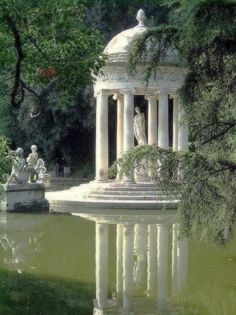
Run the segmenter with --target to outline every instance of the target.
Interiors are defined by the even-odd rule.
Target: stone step
[[[126,191],[135,192],[143,192],[141,191],[148,192],[162,192],[166,190],[162,189],[161,189],[157,187],[153,188],[154,187],[105,187],[103,188],[98,188],[92,189],[90,190],[99,191],[111,191],[111,192],[115,191],[122,192]],[[176,189],[171,189],[168,191],[173,191]]]
[[[163,196],[159,197],[152,195],[144,195],[140,196],[136,195],[118,195],[92,194],[84,194],[83,197],[84,199],[101,200],[131,200],[129,201],[135,200],[133,201],[142,200],[150,200],[154,201],[163,200],[169,200],[167,201],[179,199],[179,196],[178,196],[171,198],[169,197],[171,196]]]
[[[89,191],[85,192],[85,194],[96,195],[103,195],[118,196],[122,196],[126,195],[133,196],[147,196],[145,195],[153,196],[157,196],[155,197],[162,196],[174,196],[179,195],[177,192],[167,193],[164,191],[142,191],[144,190],[138,191],[133,191],[115,190],[98,190],[94,191]]]

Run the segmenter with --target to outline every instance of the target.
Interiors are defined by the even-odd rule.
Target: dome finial
[[[136,19],[137,19],[139,23],[138,26],[139,27],[145,27],[145,23],[147,18],[146,17],[145,13],[143,9],[140,9],[137,13]]]

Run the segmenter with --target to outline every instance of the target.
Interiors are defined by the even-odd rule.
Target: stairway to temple
[[[165,190],[160,188],[157,183],[138,183],[126,185],[119,183],[121,184],[117,184],[108,186],[104,185],[104,187],[100,186],[92,185],[90,187],[87,185],[81,185],[80,188],[81,194],[85,200],[115,200],[120,201],[118,200],[131,201],[165,201],[180,200],[180,195],[176,189],[168,190],[168,192]]]
[[[48,200],[50,205],[50,209],[54,211],[73,212],[79,212],[80,209],[88,208],[93,209],[106,209],[160,209],[172,209],[176,208],[181,199],[178,190],[178,183],[171,189],[166,190],[157,183],[148,182],[130,183],[126,183],[115,181],[101,183],[101,182],[92,181],[92,182],[73,187],[69,189],[60,191],[50,191],[46,193],[46,197]]]

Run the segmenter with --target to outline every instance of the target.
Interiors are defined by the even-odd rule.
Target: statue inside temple
[[[136,114],[134,118],[134,134],[136,139],[138,143],[138,145],[143,145],[147,144],[147,140],[145,130],[145,118],[143,112],[142,114],[139,107],[135,107],[135,110]]]

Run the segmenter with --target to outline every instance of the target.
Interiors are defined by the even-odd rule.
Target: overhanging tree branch
[[[236,126],[236,123],[233,123],[229,124],[227,128],[226,128],[222,131],[216,134],[210,138],[202,142],[202,145],[209,144],[207,143],[211,142],[216,139],[224,135],[225,134],[231,129]]]
[[[23,86],[22,88],[20,77],[21,79],[21,68],[24,57],[24,55],[22,47],[22,43],[20,33],[16,26],[15,22],[11,16],[6,16],[6,18],[5,19],[12,33],[14,38],[16,51],[17,55],[17,59],[15,67],[15,78],[14,83],[11,94],[11,104],[16,107],[18,107],[23,101],[24,97],[24,93]],[[21,89],[21,96],[19,100],[17,102],[17,96],[19,89],[20,87]]]

